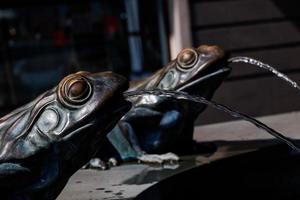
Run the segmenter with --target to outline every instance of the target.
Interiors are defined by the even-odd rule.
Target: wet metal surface
[[[109,200],[126,199],[132,199],[142,192],[158,182],[174,175],[221,158],[239,154],[246,151],[240,151],[230,152],[225,149],[227,148],[221,148],[219,153],[219,151],[208,157],[202,156],[189,156],[183,157],[181,161],[177,164],[169,165],[158,165],[130,164],[125,164],[105,171],[91,170],[80,170],[72,177],[64,190],[57,200],[96,200],[105,199]]]
[[[133,164],[126,164],[116,167],[114,167],[109,170],[104,171],[92,170],[80,170],[72,177],[63,192],[59,197],[58,200],[87,200],[94,199],[92,200],[101,199],[130,199],[136,196],[143,191],[159,181],[173,175],[188,169],[190,169],[201,164],[201,161],[195,159],[195,157],[186,157],[179,164],[169,165],[155,165]]]
[[[87,200],[94,199],[92,200],[109,199],[127,199],[139,193],[140,191],[146,189],[153,184],[133,185],[123,185],[122,182],[139,173],[145,168],[144,166],[136,165],[127,166],[117,167],[107,171],[87,170],[79,170],[70,180],[68,184],[62,193],[58,198],[58,200]]]

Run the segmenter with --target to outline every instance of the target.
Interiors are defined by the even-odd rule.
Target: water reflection
[[[177,163],[173,164],[165,163],[167,164],[159,165],[150,165],[141,172],[128,179],[123,182],[123,184],[134,185],[139,185],[151,183],[155,183],[166,178],[176,174],[195,167],[200,165],[201,163],[202,162],[196,159],[198,157],[194,156],[190,156],[192,157],[187,157],[183,158],[183,160]]]

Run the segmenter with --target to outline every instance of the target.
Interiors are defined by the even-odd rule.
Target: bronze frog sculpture
[[[42,94],[33,101],[3,117],[0,120],[0,185],[1,195],[0,199],[19,200],[52,200],[56,198],[66,184],[70,176],[90,160],[92,156],[96,153],[103,138],[116,124],[119,120],[130,108],[130,103],[123,98],[123,92],[128,89],[128,81],[124,78],[111,72],[97,73],[93,74],[86,72],[79,72],[68,76],[61,81],[58,86]]]
[[[152,95],[144,95],[144,96],[130,99],[133,104],[132,109],[123,117],[115,128],[108,135],[108,139],[118,152],[118,154],[114,154],[114,148],[107,142],[106,149],[98,154],[102,161],[93,160],[94,164],[100,167],[111,157],[116,157],[122,160],[137,159],[146,162],[156,162],[160,163],[166,160],[177,160],[178,156],[166,152],[173,152],[179,154],[190,152],[193,147],[193,135],[194,121],[206,106],[182,100],[160,97]],[[228,56],[221,47],[215,46],[203,45],[196,48],[190,48],[182,50],[175,59],[151,76],[143,80],[131,83],[128,91],[157,89],[164,90],[183,91],[193,95],[200,95],[210,100],[215,91],[229,74],[231,70],[227,65],[227,60]],[[168,153],[164,155],[148,155],[151,154],[162,154]],[[110,149],[110,153],[106,152]]]

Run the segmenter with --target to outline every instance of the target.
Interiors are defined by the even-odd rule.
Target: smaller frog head
[[[0,190],[8,190],[12,194],[17,194],[16,199],[55,199],[71,175],[85,164],[96,153],[103,138],[113,127],[117,122],[130,108],[130,103],[124,100],[123,93],[128,87],[128,81],[124,78],[111,72],[97,73],[93,74],[86,72],[80,72],[67,76],[60,82],[58,86],[46,92],[30,103],[16,110],[0,119]]]
[[[197,48],[188,48],[183,50],[178,54],[177,58],[158,71],[150,77],[137,82],[132,82],[129,90],[132,91],[142,89],[146,90],[159,89],[163,90],[184,91],[194,95],[199,95],[204,97],[210,99],[215,91],[226,77],[227,77],[231,70],[227,65],[227,56],[224,50],[217,46],[202,45]],[[149,107],[157,108],[159,103],[169,102],[166,104],[170,104],[170,100],[166,101],[160,97],[155,97],[151,95],[145,95],[145,96],[133,100],[134,106],[138,106],[143,105]]]
[[[201,45],[197,48],[188,48],[183,50],[178,54],[177,58],[166,67],[164,75],[161,78],[157,86],[158,89],[167,90],[185,91],[191,94],[197,95],[210,96],[213,91],[218,87],[225,77],[229,74],[230,70],[225,64],[227,56],[224,51],[220,47],[216,46]]]

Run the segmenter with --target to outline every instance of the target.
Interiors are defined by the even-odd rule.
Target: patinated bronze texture
[[[97,151],[103,138],[116,124],[119,120],[130,108],[130,103],[123,98],[123,92],[128,89],[128,81],[123,77],[110,72],[98,73],[93,74],[86,72],[78,72],[78,73],[70,75],[63,79],[58,86],[44,93],[28,104],[23,106],[0,119],[0,186],[1,194],[0,199],[19,200],[51,200],[55,199],[64,187],[71,175],[79,169],[93,157]]]
[[[193,147],[193,134],[194,122],[200,113],[205,109],[205,105],[198,104],[187,101],[144,94],[144,96],[130,99],[133,103],[133,107],[121,120],[111,133],[107,134],[109,139],[118,152],[122,160],[141,158],[142,155],[149,154],[159,154],[169,152],[173,152],[181,154],[190,152]],[[190,48],[182,50],[178,55],[177,58],[155,73],[151,76],[143,80],[131,82],[129,91],[158,89],[163,90],[183,91],[193,95],[199,95],[208,99],[212,97],[215,91],[226,77],[228,76],[231,70],[227,65],[227,54],[219,46],[213,46],[203,45],[196,48]],[[103,155],[99,154],[98,156],[107,159],[109,154]],[[111,148],[112,153],[114,148]]]

